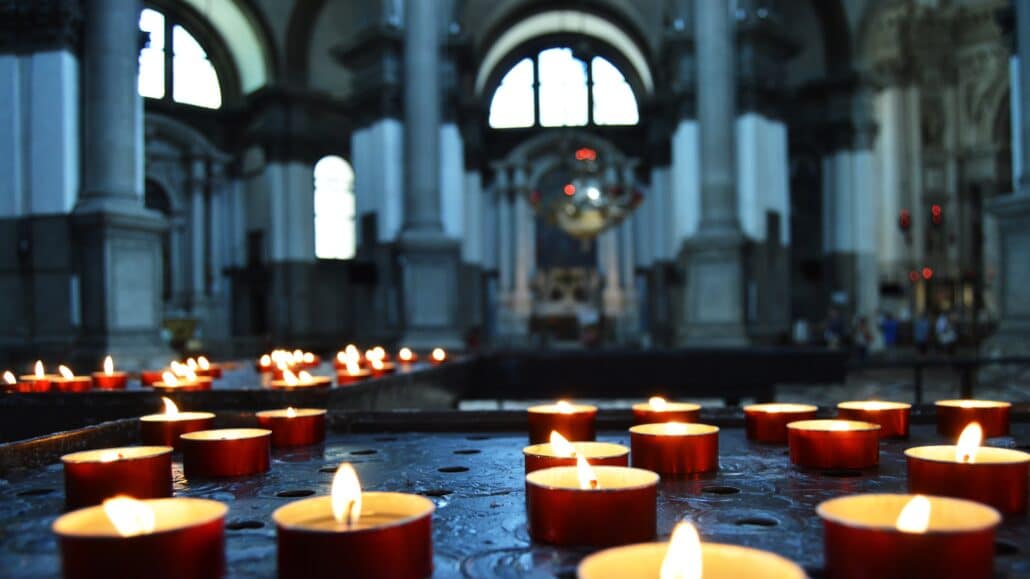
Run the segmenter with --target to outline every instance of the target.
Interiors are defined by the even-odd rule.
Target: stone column
[[[1018,56],[1018,106],[1018,113],[1019,125],[1013,128],[1013,135],[1019,134],[1020,149],[1019,174],[1015,176],[1015,190],[1013,194],[996,197],[989,205],[989,210],[997,217],[1000,249],[999,288],[1000,321],[998,330],[987,347],[995,353],[1024,355],[1030,353],[1030,294],[1025,290],[1030,281],[1030,145],[1030,83],[1030,0],[1015,0],[1016,14],[1016,41]]]
[[[190,302],[194,309],[203,302],[205,291],[205,269],[207,253],[206,248],[206,229],[207,217],[205,209],[205,189],[207,185],[206,164],[203,158],[196,157],[190,161],[190,217],[189,221],[190,243],[190,289],[191,293]]]
[[[529,205],[527,198],[528,188],[526,170],[522,165],[513,169],[513,226],[515,247],[514,258],[514,285],[512,299],[512,307],[517,316],[528,318],[531,312],[532,302],[530,290],[530,278],[533,267],[532,210]]]
[[[744,345],[748,342],[743,301],[742,237],[738,217],[735,172],[736,57],[735,49],[736,37],[728,1],[695,0],[698,71],[697,81],[701,186],[701,214],[697,233],[685,244],[683,259],[687,269],[687,286],[678,342],[683,345]]]
[[[162,276],[160,234],[167,226],[162,216],[143,208],[142,169],[138,163],[143,145],[137,78],[139,46],[138,20],[142,4],[137,0],[86,0],[85,5],[85,26],[83,60],[83,183],[73,220],[82,273],[81,310],[82,314],[81,363],[94,365],[107,353],[114,354],[123,368],[149,366],[167,361],[168,351],[160,340]]]
[[[402,343],[415,348],[460,347],[462,328],[458,319],[458,276],[461,245],[455,240],[447,238],[442,228],[440,185],[440,50],[437,19],[439,11],[436,3],[422,0],[405,0],[404,64],[405,178],[403,227],[398,245],[401,273],[403,316]]]

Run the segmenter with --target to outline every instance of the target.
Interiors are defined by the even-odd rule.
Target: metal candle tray
[[[471,427],[468,418],[453,412],[453,425],[466,432],[430,432],[423,421],[410,421],[416,431],[400,431],[401,420],[342,423],[337,416],[325,446],[273,453],[273,466],[268,474],[229,480],[185,480],[178,458],[175,464],[175,495],[223,500],[230,508],[226,526],[229,577],[274,577],[276,572],[276,537],[270,514],[277,508],[301,497],[328,494],[333,473],[341,461],[354,463],[365,489],[421,493],[435,501],[434,538],[436,577],[574,577],[576,565],[589,551],[534,544],[526,529],[522,448],[528,443],[523,432],[497,432]],[[801,563],[812,578],[824,577],[822,529],[814,507],[823,500],[841,495],[872,492],[906,492],[904,448],[940,442],[931,425],[916,425],[910,440],[883,442],[880,468],[866,471],[804,471],[791,467],[785,446],[749,444],[741,427],[723,428],[720,437],[720,470],[708,478],[662,480],[657,517],[660,536],[665,539],[678,519],[689,518],[697,524],[705,541],[734,543],[772,551]],[[62,470],[54,452],[86,446],[96,448],[136,442],[135,421],[125,420],[96,426],[35,443],[20,443],[9,449],[0,486],[0,574],[4,577],[46,577],[59,575],[59,554],[49,526],[64,510]],[[996,566],[998,578],[1030,578],[1030,519],[1026,515],[1006,520],[998,530]],[[1030,423],[1013,424],[1013,437],[992,442],[1026,449],[1030,443]],[[628,432],[614,429],[601,431],[599,439],[628,445]],[[380,432],[344,432],[357,424],[381,424]],[[23,469],[9,469],[20,452],[24,464],[47,463]],[[240,414],[226,422],[247,423],[248,417]],[[438,413],[432,420],[447,420],[448,413]]]

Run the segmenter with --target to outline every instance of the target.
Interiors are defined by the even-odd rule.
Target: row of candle
[[[379,377],[396,371],[397,365],[383,347],[377,346],[362,354],[355,345],[349,345],[344,349],[337,353],[333,360],[337,385],[344,386],[373,377]],[[263,374],[270,374],[273,378],[267,383],[271,389],[291,390],[313,388],[327,388],[331,386],[331,380],[327,377],[313,375],[301,367],[310,365],[290,363],[298,359],[295,352],[287,358],[280,355],[277,362],[270,353],[265,355],[258,361],[258,367]],[[401,367],[408,368],[418,360],[418,354],[407,348],[402,348],[396,357]],[[447,360],[447,352],[441,348],[434,348],[429,357],[431,364],[441,364]]]
[[[94,372],[90,375],[76,375],[68,366],[60,365],[57,374],[48,374],[42,361],[38,359],[34,365],[33,373],[19,376],[8,370],[3,373],[2,380],[2,389],[11,392],[47,392],[51,391],[68,392],[81,392],[88,391],[94,388],[105,390],[125,389],[128,378],[126,372],[114,371],[114,364],[112,356],[106,356],[103,362],[101,371]]]

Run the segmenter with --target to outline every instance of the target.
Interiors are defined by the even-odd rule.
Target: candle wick
[[[599,485],[598,481],[595,479],[590,481],[590,488],[593,489],[597,489]]]
[[[346,512],[346,525],[349,531],[353,526],[353,522],[352,513],[355,505],[355,501],[349,501],[347,505]]]

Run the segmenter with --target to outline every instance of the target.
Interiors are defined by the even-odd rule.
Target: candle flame
[[[64,379],[73,379],[74,375],[72,371],[65,365],[59,365],[59,372]]]
[[[576,449],[568,440],[557,431],[552,431],[550,435],[550,443],[555,455],[562,458],[570,458],[576,456]]]
[[[191,369],[187,368],[182,376],[186,382],[196,382],[198,378],[195,372]]]
[[[119,452],[115,451],[106,451],[101,454],[99,458],[100,462],[104,463],[108,463],[113,462],[123,457]]]
[[[208,359],[204,356],[200,356],[197,358],[197,362],[200,369],[205,370],[210,370],[210,363]]]
[[[361,488],[356,472],[350,463],[342,463],[335,474],[331,489],[331,502],[334,519],[339,523],[346,523],[349,527],[356,525],[360,518],[362,505]]]
[[[573,409],[570,403],[564,400],[559,400],[555,405],[558,412],[562,414],[569,414],[573,413]]]
[[[403,347],[399,352],[398,357],[403,361],[411,361],[413,358],[413,354],[411,350],[407,347]]]
[[[577,473],[578,475],[580,488],[584,490],[599,489],[600,485],[595,473],[585,458],[579,457],[577,461]]]
[[[353,376],[359,374],[361,370],[359,365],[357,361],[352,359],[348,359],[346,363],[346,370],[349,375]]]
[[[170,363],[169,367],[172,373],[180,377],[184,377],[186,372],[188,371],[188,367],[180,362],[174,360]]]
[[[927,498],[921,495],[916,495],[902,508],[896,521],[896,527],[900,532],[920,534],[927,532],[929,525],[931,510],[931,503]]]
[[[678,422],[667,422],[665,428],[667,434],[676,435],[686,435],[688,432],[688,428],[687,424]]]
[[[167,416],[175,416],[179,414],[179,409],[173,401],[167,397],[161,397],[164,405],[164,414]]]
[[[179,383],[178,379],[174,373],[170,371],[164,371],[162,374],[162,380],[166,385],[173,386],[177,386]]]
[[[297,414],[296,410],[292,407],[288,407],[286,412],[286,416],[289,418],[295,418]]]
[[[837,420],[833,420],[835,421],[831,421],[829,430],[834,431],[845,431],[850,429],[848,422]]]
[[[106,515],[121,536],[126,537],[152,533],[156,525],[154,510],[144,502],[125,496],[118,496],[104,501],[103,508]]]
[[[103,371],[106,376],[112,376],[114,369],[113,357],[109,355],[105,357],[103,364]]]
[[[259,364],[263,367],[270,367],[272,363],[271,355],[265,354],[260,357]]]
[[[337,362],[340,364],[346,364],[349,359],[345,351],[340,350],[342,351],[337,352],[336,357]]]
[[[431,353],[432,359],[437,362],[441,362],[446,361],[447,355],[444,349],[440,348],[434,348]]]
[[[365,351],[364,356],[365,359],[370,361],[375,360],[378,358],[376,353],[375,352],[375,351],[370,349]]]
[[[198,363],[195,359],[191,357],[192,358],[188,358],[186,362],[186,366],[191,370],[195,371],[199,368]]]
[[[385,367],[383,362],[381,358],[371,358],[371,365],[374,370],[378,371],[382,371]]]
[[[299,361],[303,360],[304,356],[304,352],[302,350],[298,349],[292,352],[292,357],[294,361]]]
[[[34,374],[37,379],[41,379],[45,377],[45,370],[43,364],[41,360],[37,360],[34,367]]]
[[[956,461],[963,463],[974,463],[976,458],[977,451],[981,444],[983,436],[983,432],[982,428],[978,422],[971,422],[961,433],[956,446]]]
[[[661,397],[656,396],[650,398],[648,402],[651,410],[660,412],[666,410],[667,406],[667,401]]]
[[[348,344],[345,348],[345,352],[348,358],[354,360],[358,360],[360,357],[360,353],[357,347],[353,344]]]
[[[305,364],[313,364],[315,358],[313,353],[308,352],[303,354],[302,359]]]
[[[15,385],[17,382],[15,375],[10,371],[5,371],[3,375],[3,379],[6,384],[11,385]]]
[[[675,528],[672,534],[667,552],[660,569],[660,579],[702,579],[702,549],[699,535],[694,525],[688,522],[681,522]]]
[[[283,369],[283,379],[287,386],[297,386],[299,382],[298,377],[293,372],[288,369]]]
[[[311,384],[314,380],[313,376],[308,372],[303,370],[299,372],[297,377],[299,382],[302,384]]]

